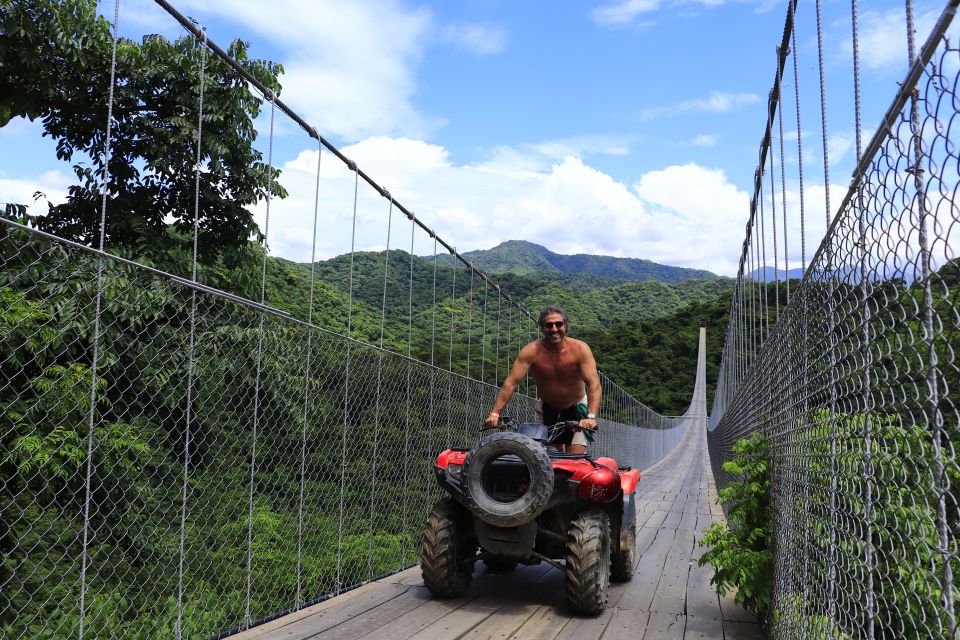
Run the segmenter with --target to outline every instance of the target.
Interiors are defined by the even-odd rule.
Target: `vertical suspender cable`
[[[409,450],[412,394],[412,342],[413,308],[414,260],[415,217],[411,214],[409,218],[411,223],[409,263],[408,300],[408,325],[406,390],[404,438],[403,475],[404,479],[403,488],[401,516],[401,565],[406,566],[407,539],[408,537],[407,526],[408,501],[410,480],[409,465]]]
[[[783,123],[783,111],[782,90],[779,90],[777,94],[778,103],[777,108],[779,132],[782,207],[783,237],[786,290],[785,304],[789,306],[790,300],[790,279],[789,250],[787,224],[788,214],[786,194],[785,161]]]
[[[312,341],[314,332],[313,323],[316,271],[316,244],[318,221],[320,176],[323,144],[318,142],[318,155],[315,186],[315,196],[313,220],[309,299],[308,304],[308,319],[306,354],[304,368],[304,389],[303,422],[301,438],[301,463],[298,506],[297,584],[295,602],[295,608],[299,609],[303,605],[302,584],[302,562],[304,506],[306,479],[306,452],[309,417]]]
[[[864,186],[859,184],[856,211],[860,250],[860,269],[859,278],[861,293],[862,354],[864,358],[862,386],[862,398],[864,418],[864,471],[865,481],[864,514],[865,523],[866,605],[865,618],[861,627],[867,631],[867,640],[873,640],[875,636],[874,550],[873,501],[873,454],[872,450],[873,426],[873,406],[871,392],[872,345],[870,338],[871,311],[870,302],[869,251],[866,224],[867,211],[863,196]],[[855,112],[856,160],[859,165],[862,154],[861,98],[860,91],[858,13],[857,0],[851,0],[851,14]]]
[[[485,383],[485,357],[486,335],[487,313],[488,291],[488,285],[489,283],[486,277],[484,277],[484,293],[482,323],[481,348],[481,366],[480,379],[482,383]]]
[[[430,233],[434,241],[433,250],[433,274],[431,320],[430,363],[429,393],[427,443],[427,451],[433,451],[434,412],[435,404],[435,378],[436,374],[435,359],[436,329],[437,289],[437,265],[438,261],[437,246],[437,236],[432,228]]]
[[[769,306],[767,279],[767,269],[765,239],[765,224],[764,201],[762,181],[758,192],[760,227],[761,261],[762,265],[762,280],[763,290],[762,301],[764,313],[763,320],[763,324],[766,328],[765,335],[769,336],[770,329]]]
[[[452,287],[450,311],[448,358],[447,389],[447,414],[446,423],[447,437],[446,448],[450,449],[452,435],[451,431],[452,423],[452,398],[453,392],[452,388],[453,380],[452,364],[453,360],[453,348],[454,322],[456,314],[456,260],[455,255],[451,260]],[[456,249],[454,246],[454,254],[456,254]]]
[[[260,314],[254,393],[254,405],[253,426],[251,438],[250,479],[248,506],[247,563],[247,577],[244,622],[244,627],[249,627],[252,623],[251,605],[252,593],[253,533],[253,518],[259,420],[261,380],[264,344],[265,314]],[[272,185],[267,185],[265,205],[265,225],[263,239],[263,251],[261,273],[261,304],[265,304],[267,260],[269,249],[269,227]],[[270,132],[268,150],[268,180],[272,181],[273,168],[272,159],[276,105],[275,94],[271,93],[269,97],[271,105]]]
[[[186,404],[184,430],[183,473],[181,492],[181,511],[178,570],[177,615],[174,631],[175,639],[180,640],[183,636],[183,607],[185,548],[191,437],[191,426],[193,403],[193,383],[197,303],[196,289],[191,288],[190,324],[188,343],[188,366],[186,392]],[[195,185],[192,264],[191,281],[196,284],[197,277],[200,188],[200,173],[202,154],[202,131],[207,47],[204,38],[199,44],[201,51],[201,66],[199,84],[199,99],[196,144],[195,169]]]
[[[98,263],[91,368],[91,377],[85,475],[84,520],[82,539],[81,582],[79,627],[78,632],[80,640],[84,639],[86,612],[87,573],[89,561],[90,519],[90,505],[92,498],[92,486],[94,438],[100,349],[101,311],[105,262],[103,255],[105,244],[106,215],[110,176],[109,167],[111,155],[111,141],[116,69],[119,14],[119,0],[115,0],[111,54],[111,66],[108,98],[106,131],[104,139],[104,151],[103,174],[101,189],[101,212],[99,234],[99,247],[100,253]]]
[[[774,155],[771,148],[769,156],[770,170],[770,190],[771,212],[771,222],[773,246],[774,270],[774,290],[775,312],[775,321],[778,327],[780,315],[779,308],[779,294],[780,290],[779,283],[780,279],[779,274],[779,264],[777,234],[775,173],[774,166]],[[779,86],[777,90],[779,95]]]
[[[495,285],[497,292],[498,299],[497,302],[497,315],[496,338],[496,351],[494,373],[495,376],[494,385],[498,387],[503,379],[500,374],[500,335],[501,313],[501,290],[499,285]]]
[[[389,262],[391,242],[393,199],[391,195],[389,204],[386,249],[384,253],[384,276],[383,281],[380,331],[377,356],[378,360],[374,414],[374,427],[372,447],[370,483],[370,507],[368,519],[368,567],[367,580],[371,579],[374,575],[373,562],[373,551],[376,486],[380,423],[384,346],[385,321],[389,272]]]
[[[349,417],[350,413],[349,402],[351,365],[352,325],[352,311],[354,276],[355,250],[355,239],[358,197],[359,170],[356,164],[351,163],[355,178],[352,219],[350,262],[348,290],[347,342],[344,373],[343,417],[341,433],[341,474],[339,495],[336,588],[337,593],[344,590],[342,565],[345,495],[347,460],[347,434],[349,427]]]
[[[473,407],[478,406],[474,399],[474,391],[476,386],[472,382],[471,356],[472,340],[472,322],[474,299],[474,269],[471,264],[469,267],[470,275],[470,281],[469,296],[467,306],[468,310],[467,335],[466,379],[468,394],[466,399],[468,406]],[[464,447],[469,443],[470,418],[466,418],[464,426]]]
[[[940,403],[940,388],[939,357],[936,348],[932,286],[933,267],[928,236],[928,220],[930,213],[928,209],[924,179],[922,133],[919,112],[920,92],[915,85],[911,94],[911,131],[914,156],[913,173],[915,189],[921,281],[923,285],[923,313],[924,341],[927,347],[927,399],[930,409],[934,463],[934,477],[936,497],[938,540],[938,551],[942,556],[942,587],[943,608],[947,621],[947,637],[955,638],[958,634],[955,597],[952,592],[958,587],[954,584],[952,563],[957,555],[949,549],[950,525],[948,521],[946,497],[949,482],[946,473],[942,438],[943,434],[944,418]],[[909,62],[912,67],[917,59],[915,45],[914,13],[912,0],[906,0],[907,39]]]
[[[828,615],[830,620],[834,620],[836,615],[836,572],[837,518],[836,504],[837,482],[836,387],[834,376],[836,367],[836,355],[834,347],[835,329],[833,251],[828,238],[826,246],[827,265],[824,269],[829,299],[827,342],[829,353],[828,376],[829,380],[830,452],[830,517],[828,549],[829,572],[828,577]],[[825,89],[822,16],[822,0],[816,0],[818,47],[818,56],[822,133],[824,178],[825,185],[825,228],[829,231],[831,216],[828,138]]]

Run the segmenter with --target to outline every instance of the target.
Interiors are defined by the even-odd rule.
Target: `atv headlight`
[[[462,464],[453,463],[449,463],[447,467],[447,471],[452,478],[460,483],[462,474],[463,466]]]

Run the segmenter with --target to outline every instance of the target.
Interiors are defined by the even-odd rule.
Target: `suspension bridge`
[[[854,73],[848,88],[826,87],[823,23],[842,19],[815,5],[789,2],[778,47],[728,324],[719,371],[709,413],[703,331],[690,410],[681,417],[660,416],[604,375],[600,432],[592,450],[642,470],[638,499],[638,558],[633,580],[611,589],[608,611],[598,618],[573,617],[561,604],[559,571],[537,564],[504,576],[478,572],[474,587],[456,601],[428,600],[415,565],[424,515],[438,495],[430,469],[437,450],[471,444],[515,355],[537,332],[535,317],[492,276],[479,269],[281,100],[270,65],[247,58],[242,41],[224,48],[165,0],[156,3],[187,35],[174,43],[151,37],[138,49],[119,35],[126,5],[118,0],[110,20],[98,20],[78,2],[0,3],[8,46],[29,43],[21,63],[37,62],[10,101],[54,128],[82,119],[93,128],[58,151],[87,153],[68,203],[33,218],[15,202],[0,216],[0,457],[0,630],[4,638],[482,638],[752,638],[762,633],[754,617],[714,591],[697,542],[708,523],[723,519],[714,494],[737,479],[724,469],[738,440],[759,433],[768,445],[770,592],[765,631],[776,638],[960,638],[960,464],[957,459],[960,326],[956,194],[960,181],[956,123],[960,52],[955,45],[957,0],[940,7],[927,33],[917,33],[912,2],[903,7],[908,68],[872,134],[862,128],[857,3],[849,14]],[[314,202],[313,255],[303,274],[269,255],[271,206],[284,194],[272,153],[276,127],[296,132],[317,150],[308,200]],[[858,159],[841,200],[831,200],[828,106],[849,103]],[[353,233],[342,259],[346,276],[317,273],[317,239],[326,215],[351,216]],[[165,92],[145,90],[134,63],[158,52],[172,62]],[[269,120],[266,152],[242,153],[230,145],[250,142],[259,115]],[[823,180],[817,205],[802,161],[811,150],[822,158]],[[509,405],[514,417],[533,418],[534,390],[528,381]],[[348,210],[326,211],[330,182],[348,186]],[[159,149],[164,161],[143,170],[145,158],[130,155],[134,140]],[[356,234],[378,230],[383,252],[356,251]],[[822,208],[824,237],[807,238],[808,212]],[[266,294],[279,287],[298,294],[284,306]],[[817,57],[802,60],[798,41],[817,41]],[[78,87],[77,104],[55,97]],[[240,104],[242,117],[217,107]],[[784,275],[800,264],[802,279]]]

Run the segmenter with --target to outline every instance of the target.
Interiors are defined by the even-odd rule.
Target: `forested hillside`
[[[678,283],[691,278],[717,278],[710,271],[669,266],[638,258],[623,258],[601,255],[578,254],[572,255],[557,254],[542,246],[522,240],[510,240],[490,249],[467,252],[464,256],[479,268],[491,273],[512,273],[524,275],[534,275],[546,272],[599,276],[624,280],[658,280],[663,282]]]
[[[593,347],[601,369],[645,404],[670,415],[684,412],[692,392],[699,320],[708,322],[708,386],[712,396],[733,283],[729,278],[690,279],[676,283],[628,280],[591,275],[538,271],[523,275],[505,272],[493,278],[532,314],[546,305],[562,306],[571,320],[571,335],[587,339]],[[467,270],[440,264],[435,270],[432,258],[412,257],[403,251],[361,252],[353,256],[352,336],[376,344],[380,338],[381,309],[385,299],[388,309],[384,323],[384,346],[406,354],[408,330],[412,333],[412,351],[415,356],[429,361],[432,349],[435,362],[447,363],[451,309],[462,311],[469,305],[470,279]],[[314,265],[315,288],[313,322],[344,334],[347,330],[346,310],[351,286],[351,262],[347,254]],[[267,303],[302,319],[308,318],[311,266],[272,258],[268,263]],[[466,318],[458,317],[453,331],[473,331],[479,340],[481,318],[475,317],[468,328]],[[521,343],[535,336],[529,322],[524,323]],[[432,313],[435,290],[442,321],[437,323]],[[412,293],[415,316],[411,324],[407,312]],[[482,283],[474,282],[475,301],[482,295]],[[497,322],[494,308],[487,311],[487,322]],[[457,301],[450,299],[455,277],[457,284]],[[384,270],[389,274],[384,298]]]

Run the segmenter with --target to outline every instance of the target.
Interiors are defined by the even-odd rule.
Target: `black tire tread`
[[[632,526],[625,532],[628,537],[629,542],[627,551],[623,551],[619,540],[615,545],[612,544],[611,575],[611,580],[619,582],[627,582],[632,580],[636,558],[636,527]]]
[[[545,450],[535,441],[526,436],[511,432],[498,432],[483,439],[474,453],[467,458],[463,472],[467,480],[466,498],[469,509],[480,519],[495,526],[510,527],[522,525],[533,520],[548,503],[553,492],[554,473],[552,464]],[[529,470],[531,480],[528,492],[532,493],[528,509],[504,515],[493,513],[477,502],[477,498],[470,489],[472,469],[477,465],[477,454],[486,447],[491,446],[497,447],[496,442],[510,441],[515,444],[507,446],[520,446],[526,448],[532,455],[536,467]],[[483,454],[488,455],[489,450]]]
[[[428,515],[421,542],[420,552],[422,577],[429,591],[436,597],[445,598],[457,597],[466,591],[472,581],[473,565],[473,556],[465,557],[468,545],[465,541],[460,508],[453,500],[448,498],[438,501]]]
[[[610,525],[608,515],[600,509],[589,509],[578,514],[571,522],[568,530],[566,549],[566,597],[569,607],[576,613],[590,615],[599,615],[606,608],[608,592],[610,561]]]

